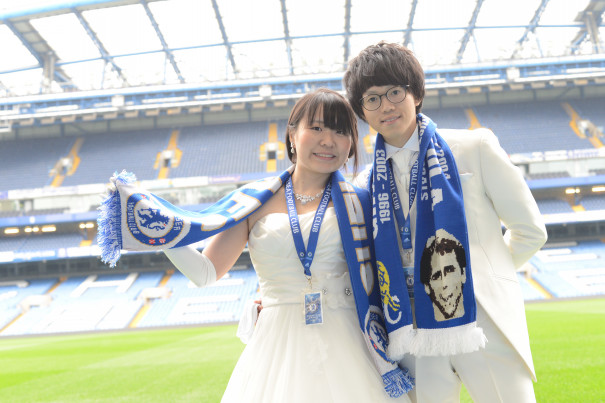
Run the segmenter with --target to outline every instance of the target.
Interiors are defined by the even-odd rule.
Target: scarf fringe
[[[97,220],[97,242],[101,250],[101,261],[110,265],[111,269],[115,267],[121,255],[122,238],[121,237],[121,204],[120,195],[116,185],[118,183],[125,184],[134,183],[137,177],[132,173],[123,170],[121,173],[114,172],[107,189],[107,193],[101,203]]]
[[[389,344],[387,348],[387,356],[394,361],[400,361],[406,353],[410,353],[411,349],[410,348],[414,343],[416,332],[411,324],[400,328],[390,333],[389,334]]]
[[[411,347],[412,351],[411,353],[418,357],[427,356],[442,356],[467,353],[473,352],[485,347],[487,340],[481,327],[477,327],[476,321],[465,325],[455,327],[436,329],[417,329],[415,338]]]
[[[398,368],[395,369],[382,375],[384,385],[384,389],[391,398],[397,398],[407,393],[413,389],[414,385],[414,379],[409,373],[407,369]]]
[[[382,377],[384,389],[391,398],[396,398],[408,393],[415,387],[415,379],[412,377],[407,368],[399,366],[397,362],[393,360],[389,355],[389,346],[386,352],[387,357],[381,357],[376,354],[371,355]],[[372,343],[366,333],[366,342],[371,351],[375,351],[372,348]],[[389,334],[389,343],[391,343],[391,337]],[[410,324],[409,328],[413,331]]]

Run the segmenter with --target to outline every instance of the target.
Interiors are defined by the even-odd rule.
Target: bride
[[[357,155],[357,130],[355,114],[343,97],[335,91],[320,89],[301,98],[291,111],[285,140],[289,158],[294,163],[289,180],[273,196],[246,219],[215,236],[201,254],[191,246],[171,249],[164,251],[174,265],[199,286],[208,285],[220,278],[231,268],[247,243],[252,262],[258,275],[263,306],[251,338],[235,367],[223,397],[222,402],[320,402],[385,401],[410,402],[405,393],[411,385],[401,386],[401,379],[412,380],[384,355],[376,360],[381,331],[374,327],[365,332],[359,326],[368,315],[358,315],[360,301],[351,280],[333,197],[331,197],[332,174]],[[397,386],[387,385],[394,375]],[[375,338],[367,337],[373,331]]]

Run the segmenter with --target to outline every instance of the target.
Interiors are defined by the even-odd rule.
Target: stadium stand
[[[568,297],[583,297],[595,295],[601,295],[605,293],[605,244],[601,241],[589,241],[585,242],[572,242],[562,247],[553,246],[543,248],[531,261],[536,270],[530,274],[535,279],[554,296],[559,298]]]
[[[597,99],[585,100],[580,99],[570,101],[570,103],[577,111],[581,118],[589,119],[599,128],[602,133],[604,132],[603,127],[605,127],[605,117],[603,113],[605,109],[605,100],[601,99]]]
[[[83,239],[81,234],[67,233],[69,234],[56,234],[46,237],[41,237],[34,235],[25,238],[19,250],[22,251],[36,251],[48,249],[57,249],[69,247],[78,247]]]
[[[89,135],[85,137],[78,154],[80,161],[78,168],[73,175],[64,177],[63,186],[71,186],[95,183],[105,183],[114,171],[125,170],[136,173],[138,180],[157,179],[157,174],[154,165],[158,152],[162,151],[166,146],[170,133],[167,129],[161,130],[147,130],[133,131],[126,133],[108,133]]]
[[[49,185],[52,180],[50,172],[60,158],[66,156],[74,140],[73,138],[41,138],[35,139],[10,140],[3,141],[0,150],[0,161],[2,161],[0,168],[0,190],[21,189],[38,188]]]
[[[534,173],[527,175],[527,179],[544,179],[557,178],[561,178],[570,177],[571,175],[566,171],[553,171],[555,172]]]
[[[8,252],[9,251],[19,251],[26,241],[28,237],[4,237],[0,239],[0,251]]]
[[[181,129],[176,144],[181,153],[178,164],[170,169],[168,178],[182,178],[202,176],[219,177],[231,176],[238,177],[244,174],[267,174],[267,155],[261,156],[261,146],[269,141],[269,125],[277,124],[277,142],[284,142],[286,120],[267,121],[186,127]],[[106,182],[113,171],[124,169],[135,173],[139,180],[156,180],[163,161],[159,155],[166,149],[173,129],[150,129],[115,133],[90,134],[83,137],[77,156],[79,161],[72,174],[64,175],[61,186],[72,186]],[[505,150],[511,154],[541,151],[579,150],[593,147],[588,140],[578,137],[570,127],[570,119],[558,102],[535,102],[501,105],[487,105],[473,107],[479,125],[493,129]],[[57,138],[53,139],[19,140],[3,142],[0,157],[9,161],[0,170],[0,190],[8,190],[48,186],[53,182],[49,173],[60,159],[67,156],[76,138]],[[471,120],[464,108],[445,108],[425,111],[445,128],[470,128]],[[359,120],[360,145],[359,143],[360,168],[371,163],[374,136],[366,122]],[[542,173],[532,173],[528,179],[562,178],[571,176],[569,171],[551,171]],[[286,169],[291,163],[285,155],[277,159],[274,172]],[[598,168],[590,171],[594,174],[603,174]]]
[[[595,211],[600,210],[605,210],[605,196],[601,195],[596,195],[594,196],[584,196],[581,200],[581,205],[587,210],[591,210]]]
[[[0,252],[6,252],[11,251],[16,253],[23,252],[50,250],[57,250],[62,248],[79,247],[83,239],[82,233],[44,234],[38,233],[24,236],[14,237],[4,237],[0,238]]]
[[[471,124],[463,108],[442,108],[440,109],[427,109],[425,113],[429,116],[436,122],[438,122],[439,128],[466,129],[470,128]]]
[[[0,282],[0,335],[2,329],[6,328],[9,324],[20,316],[24,311],[19,305],[30,297],[47,293],[56,282],[56,279],[40,279],[38,280],[30,280],[4,281]]]
[[[259,157],[259,149],[261,144],[267,141],[268,135],[268,122],[253,122],[251,123],[244,123],[187,128],[183,129],[179,139],[179,147],[183,153],[179,166],[170,172],[176,177],[205,176],[223,176],[254,172],[262,172],[266,169]]]
[[[64,208],[50,208],[46,209],[38,209],[26,211],[22,210],[0,211],[0,217],[9,217],[22,216],[26,215],[32,217],[44,215],[61,214],[67,210]]]
[[[237,321],[247,300],[257,297],[258,281],[245,250],[236,268],[210,288],[198,289],[174,269],[163,253],[125,253],[115,271],[100,263],[94,222],[101,192],[113,172],[125,169],[154,186],[153,191],[182,208],[198,211],[247,181],[281,172],[290,165],[284,146],[288,113],[299,95],[319,86],[341,90],[342,57],[316,78],[300,74],[292,60],[303,59],[304,71],[316,61],[296,52],[297,44],[283,43],[290,59],[290,77],[259,64],[260,75],[238,76],[244,60],[256,63],[268,58],[226,57],[177,71],[176,65],[188,64],[164,44],[160,75],[174,82],[138,82],[130,69],[122,69],[121,61],[138,55],[118,55],[103,47],[103,37],[93,41],[102,59],[77,61],[83,64],[98,62],[103,68],[101,87],[79,87],[63,55],[55,54],[52,42],[38,41],[35,21],[76,14],[82,15],[98,9],[149,8],[149,18],[163,2],[142,1],[138,2],[78,2],[56,10],[45,8],[1,21],[24,47],[41,64],[34,69],[43,73],[25,100],[4,80],[33,69],[3,71],[0,87],[0,319],[0,337],[38,334],[197,325]],[[542,1],[525,33],[536,40],[515,39],[516,50],[491,64],[479,54],[480,43],[474,43],[479,63],[470,60],[464,39],[451,66],[428,66],[427,91],[423,111],[444,128],[463,129],[485,127],[493,130],[505,150],[522,169],[548,225],[549,243],[523,267],[517,277],[526,301],[605,295],[605,196],[592,189],[605,186],[604,129],[605,91],[603,51],[586,54],[595,36],[589,34],[588,23],[601,24],[602,1],[590,0],[585,10],[570,16],[579,30],[575,40],[560,56],[533,61],[518,53],[524,43],[539,43],[540,18],[548,2]],[[366,122],[359,120],[359,168],[371,164],[375,135]],[[342,36],[344,58],[366,36],[354,29]],[[415,11],[411,10],[405,41],[422,31],[413,23]],[[262,48],[271,43],[254,39],[237,44],[238,52],[248,46]],[[208,75],[207,67],[225,63],[223,75]],[[466,36],[480,29],[471,17]],[[159,38],[168,24],[152,24]],[[43,225],[56,226],[56,232],[42,232]],[[153,66],[138,63],[145,75]],[[476,13],[490,2],[477,2]],[[282,14],[283,23],[295,16]],[[540,42],[547,54],[549,41]],[[151,56],[148,51],[136,52],[141,56]],[[197,70],[193,76],[184,73],[189,69]]]
[[[528,280],[524,274],[518,272],[517,278],[521,286],[522,291],[525,301],[543,300],[545,298],[544,295],[539,292]]]
[[[181,273],[161,272],[127,273],[69,277],[65,278],[0,283],[0,336],[6,336],[124,329],[136,327],[175,326],[237,321],[247,301],[256,297],[257,281],[254,271],[248,268],[233,271],[214,285],[203,289],[192,287],[189,281]]]
[[[165,259],[137,257],[134,253],[123,260],[135,269],[113,274],[91,262],[98,253],[94,233],[77,230],[77,218],[70,218],[70,207],[39,207],[33,199],[27,212],[20,208],[0,211],[0,220],[21,219],[59,221],[58,232],[11,236],[0,234],[0,262],[17,258],[29,265],[21,271],[10,269],[4,273],[34,273],[33,277],[19,276],[28,286],[0,285],[0,336],[167,326],[179,326],[237,321],[246,301],[256,296],[258,284],[253,269],[235,270],[215,286],[204,289],[191,288],[187,279],[179,273],[165,272],[171,267]],[[272,155],[262,146],[270,141],[270,130],[277,130],[277,142],[284,140],[286,120],[275,119],[249,123],[235,123],[85,135],[77,152],[78,166],[72,175],[65,175],[60,187],[86,186],[107,181],[108,167],[117,166],[134,171],[140,179],[157,179],[161,168],[157,160],[172,140],[180,152],[178,163],[170,166],[167,179],[205,177],[234,185],[242,175],[269,175],[267,159],[274,158],[276,172],[285,169],[290,163],[285,156],[280,159],[275,151]],[[593,147],[584,139],[580,139],[569,126],[569,118],[559,103],[546,103],[473,107],[474,115],[462,108],[446,108],[426,111],[447,128],[468,128],[475,117],[481,125],[494,129],[504,147],[509,144],[508,152],[569,148],[573,150]],[[600,240],[573,242],[565,247],[549,246],[531,260],[530,270],[517,276],[527,301],[548,298],[573,298],[604,294],[605,248]],[[28,187],[48,187],[53,183],[49,173],[58,160],[69,153],[77,138],[61,138],[42,140],[44,154],[38,150],[3,168],[0,192],[23,188],[22,182],[13,180],[26,165],[32,179]],[[542,215],[572,216],[576,213],[561,191],[555,198],[550,192],[536,198]],[[359,121],[359,143],[360,169],[371,162],[374,136],[366,122]],[[599,214],[605,211],[605,196],[583,194],[575,199],[587,212]],[[199,210],[221,197],[220,190],[202,194],[196,190],[183,207]],[[552,170],[527,176],[532,182],[565,180],[575,180],[569,171]],[[38,269],[54,259],[67,267],[49,272],[65,271],[65,276],[45,279],[35,275]],[[17,155],[32,144],[29,139],[2,142],[2,156]],[[69,271],[82,266],[92,266],[91,273],[75,275]],[[578,102],[574,107],[587,116],[596,111]],[[79,287],[92,283],[108,285],[104,287],[89,287],[79,295],[74,294]],[[117,293],[117,283],[131,282],[126,291]],[[178,204],[181,198],[169,191],[165,198]],[[91,203],[87,220],[94,220],[96,204]],[[596,168],[588,172],[596,177],[605,173],[605,169]],[[528,126],[533,130],[532,136],[520,135]],[[519,119],[509,119],[522,111],[528,112]],[[521,141],[524,147],[510,148]],[[529,142],[528,137],[536,138],[536,142]],[[34,160],[44,161],[39,166]],[[555,128],[547,128],[553,122]]]
[[[605,168],[603,169],[594,169],[590,170],[590,174],[591,173],[595,175],[605,175]]]
[[[479,105],[474,108],[481,126],[491,128],[498,137],[503,148],[510,154],[543,151],[569,150],[591,148],[591,144],[586,140],[578,137],[571,128],[569,124],[570,118],[558,102],[545,101],[545,102],[506,104],[494,106],[487,106]]]
[[[138,325],[140,327],[150,327],[172,325],[206,324],[210,323],[233,322],[238,320],[247,301],[255,297],[258,285],[256,274],[252,268],[233,270],[225,277],[212,286],[200,289],[192,285],[188,279],[179,272],[173,274],[165,285],[171,290],[171,298],[154,300],[148,312]]]
[[[571,207],[566,201],[558,199],[550,198],[552,199],[542,199],[536,200],[541,213],[544,214],[571,213],[574,211]]]

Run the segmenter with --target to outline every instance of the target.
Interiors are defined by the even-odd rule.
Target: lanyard
[[[417,189],[418,175],[418,160],[417,158],[410,172],[409,195],[409,208],[407,217],[404,217],[404,213],[400,201],[393,175],[393,168],[390,159],[389,162],[389,168],[388,172],[390,185],[391,196],[393,204],[393,208],[398,226],[403,249],[408,250],[412,250],[411,233],[410,216],[412,205],[415,199]]]
[[[315,214],[309,237],[307,249],[305,246],[300,227],[298,215],[296,210],[295,199],[292,187],[292,179],[289,178],[285,188],[285,194],[287,205],[290,224],[294,241],[298,256],[303,266],[305,275],[309,278],[311,277],[310,267],[312,262],[317,244],[320,229],[325,213],[326,209],[331,197],[331,181],[329,181],[325,188],[319,205]]]

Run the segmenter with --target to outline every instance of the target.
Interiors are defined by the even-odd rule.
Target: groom
[[[484,333],[487,340],[485,347],[458,354],[404,354],[391,356],[412,371],[416,379],[415,393],[411,397],[419,403],[458,401],[462,382],[475,402],[535,402],[533,383],[536,379],[531,355],[522,294],[515,271],[546,242],[546,231],[536,204],[519,170],[512,164],[493,133],[489,129],[467,130],[437,130],[428,117],[420,114],[424,93],[424,72],[413,53],[401,45],[382,42],[368,47],[350,61],[344,79],[347,96],[357,115],[378,132],[374,167],[356,178],[357,186],[363,186],[369,182],[375,193],[375,236],[377,260],[381,258],[379,249],[397,251],[395,268],[388,272],[391,284],[380,291],[391,299],[394,287],[399,286],[407,291],[395,299],[406,300],[411,308],[414,329],[425,323],[440,335],[449,335],[447,325],[456,322],[451,328],[465,328],[472,325]],[[454,238],[461,241],[468,260],[465,267],[444,249],[432,251],[426,262],[431,270],[425,289],[420,260],[431,237],[445,239],[440,233],[447,225],[456,229]],[[459,304],[451,315],[437,315],[438,309],[419,309],[418,304],[426,307],[430,292],[444,304],[456,293]],[[403,340],[390,336],[389,351],[411,351]],[[378,194],[376,183],[387,176],[385,172],[391,176],[391,190]],[[458,213],[437,215],[439,208],[455,204],[458,199]],[[386,230],[392,231],[393,247],[390,239],[379,235]],[[385,316],[394,317],[390,303],[385,309]],[[427,133],[433,139],[427,151],[425,143]],[[448,194],[441,183],[453,183]],[[449,337],[437,337],[437,344],[449,341]],[[458,322],[463,315],[468,316],[465,322]],[[502,236],[502,222],[507,229]],[[408,333],[409,338],[417,333]]]

